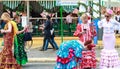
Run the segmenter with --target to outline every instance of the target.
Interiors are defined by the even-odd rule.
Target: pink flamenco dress
[[[103,37],[103,43],[104,47],[101,52],[100,66],[100,69],[120,69],[120,63],[118,53],[114,46],[115,46],[115,35],[111,34],[104,34]],[[110,42],[107,42],[108,41]]]
[[[118,25],[120,29],[120,23],[119,23],[113,19],[110,19],[108,22],[106,19],[102,19],[102,20],[98,22],[98,26],[99,28],[103,28],[103,37],[102,38],[103,42],[102,40],[103,44],[103,49],[101,51],[100,65],[100,69],[120,69],[120,65],[119,56],[117,50],[115,48],[115,41],[116,41],[114,29],[115,25]]]

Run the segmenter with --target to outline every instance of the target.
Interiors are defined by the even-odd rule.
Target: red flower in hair
[[[92,40],[87,40],[84,44],[85,46],[92,43]]]
[[[95,47],[95,44],[92,44],[92,40],[89,40],[85,42],[84,45],[88,47],[87,48],[88,50],[92,50],[93,47]]]
[[[92,17],[88,16],[88,20],[92,19],[90,18]]]

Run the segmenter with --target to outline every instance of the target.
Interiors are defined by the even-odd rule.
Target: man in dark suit
[[[45,24],[44,25],[44,31],[43,29],[44,33],[44,41],[43,46],[41,50],[42,51],[43,51],[47,50],[49,41],[50,43],[51,44],[53,48],[57,50],[58,48],[57,44],[56,44],[54,40],[53,42],[53,38],[52,40],[53,36],[52,38],[53,34],[51,34],[52,25],[51,21],[51,17],[49,16],[47,16],[47,19]]]

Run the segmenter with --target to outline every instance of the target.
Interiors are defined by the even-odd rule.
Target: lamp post
[[[63,17],[62,13],[63,9],[61,5],[60,8],[60,16],[61,28],[61,42],[63,42],[63,18],[61,17]]]

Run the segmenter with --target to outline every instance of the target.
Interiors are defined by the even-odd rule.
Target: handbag
[[[30,32],[25,32],[24,35],[24,41],[32,41],[32,33]]]
[[[50,32],[52,36],[54,32],[54,28],[53,27],[50,31]]]

